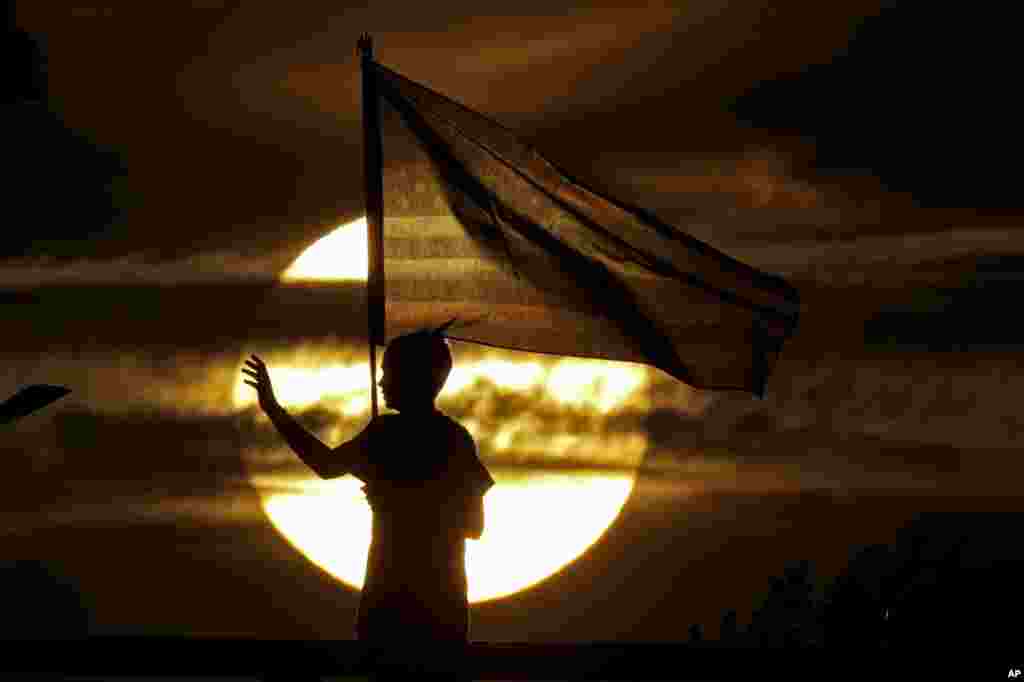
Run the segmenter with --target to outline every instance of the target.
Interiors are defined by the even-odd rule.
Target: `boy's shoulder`
[[[373,419],[373,423],[382,425],[395,426],[402,424],[424,423],[435,424],[443,424],[447,426],[469,434],[463,425],[448,415],[440,411],[436,411],[426,416],[415,414],[411,415],[399,412],[380,414]]]
[[[371,424],[373,430],[391,434],[400,438],[423,437],[442,435],[446,438],[452,438],[462,441],[475,448],[475,442],[471,434],[466,427],[451,417],[437,410],[426,419],[420,415],[407,415],[400,413],[381,414],[376,417]]]
[[[439,413],[450,426],[453,430],[457,431],[462,435],[472,441],[472,436],[466,427],[456,420],[445,414]]]

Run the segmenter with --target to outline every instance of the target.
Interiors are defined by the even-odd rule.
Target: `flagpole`
[[[382,148],[376,82],[373,71],[373,53],[372,36],[363,33],[358,42],[358,50],[361,57],[364,151],[365,203],[367,227],[368,261],[367,303],[372,417],[376,418],[378,414],[376,371],[376,343],[385,341],[383,249],[382,225],[383,221]]]

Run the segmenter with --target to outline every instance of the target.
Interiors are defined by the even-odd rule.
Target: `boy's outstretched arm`
[[[325,479],[334,478],[348,473],[352,468],[348,460],[354,458],[353,447],[345,447],[361,439],[358,438],[334,450],[327,446],[295,420],[276,400],[266,366],[258,356],[253,355],[242,371],[255,381],[246,380],[245,383],[257,389],[260,406],[297,456],[321,478]]]
[[[328,478],[326,465],[331,453],[330,449],[300,424],[283,408],[279,406],[274,406],[266,412],[275,427],[298,457],[321,478]]]

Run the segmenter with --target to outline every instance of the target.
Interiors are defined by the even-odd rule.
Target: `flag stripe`
[[[728,287],[716,287],[703,282],[693,281],[694,286],[702,286],[715,293],[735,297],[730,302],[757,307],[760,312],[792,317],[796,314],[799,304],[799,293],[781,277],[759,271],[716,250],[712,247],[659,220],[649,212],[604,195],[571,178],[548,160],[520,141],[509,131],[498,123],[379,64],[378,68],[390,88],[381,88],[382,96],[406,100],[405,110],[416,109],[417,115],[430,117],[442,122],[468,142],[478,147],[539,191],[551,196],[551,188],[556,186],[560,205],[564,210],[571,211],[589,227],[599,232],[649,267],[660,268],[665,276],[697,278],[695,274],[681,272],[649,253],[640,252],[580,212],[580,206],[596,201],[602,202],[646,226],[654,227],[661,236],[678,242],[707,259],[701,265],[714,267],[722,277],[735,276],[741,285],[754,286],[771,296],[777,311],[745,300]],[[458,124],[436,112],[436,106],[429,111],[420,111],[414,107],[416,96],[407,90],[428,94],[433,99],[438,99],[487,124],[501,130],[512,148],[523,148],[528,152],[514,162],[476,137],[461,129]],[[586,194],[587,202],[572,199],[572,193]]]
[[[579,210],[576,203],[565,200],[566,194],[563,190],[555,200],[559,207],[569,213],[579,222],[607,239],[625,255],[620,262],[635,262],[662,276],[677,278],[720,298],[725,302],[746,307],[763,315],[779,317],[786,322],[792,322],[796,314],[796,303],[778,299],[771,290],[767,292],[776,307],[758,304],[736,293],[735,289],[726,289],[712,285],[692,272],[683,272],[660,258],[639,251],[606,230]],[[505,165],[536,189],[542,191],[546,190],[540,183],[479,142],[460,133],[463,137],[486,151],[496,160]],[[414,108],[396,93],[385,91],[384,96],[406,116],[416,116]],[[428,126],[409,123],[419,129],[421,136],[427,134]],[[523,221],[512,221],[512,225],[523,225]],[[604,251],[605,255],[614,257],[612,251]],[[743,282],[748,290],[750,282]],[[544,235],[550,235],[549,231],[544,231]],[[747,272],[739,272],[743,277]],[[509,209],[502,204],[505,211]],[[481,184],[480,189],[486,191]]]
[[[401,112],[406,123],[426,145],[426,150],[444,178],[473,196],[478,206],[489,206],[500,214],[518,233],[557,258],[575,281],[583,284],[582,291],[592,295],[600,293],[602,300],[600,306],[590,305],[596,302],[588,298],[575,300],[575,304],[588,309],[593,307],[598,314],[606,309],[610,298],[616,313],[610,321],[654,363],[682,381],[692,381],[692,373],[679,358],[673,345],[654,321],[643,314],[641,307],[632,292],[625,286],[604,266],[588,259],[567,246],[553,235],[515,212],[474,177],[449,153],[446,147],[404,98],[392,97],[393,93],[385,92],[384,96]]]

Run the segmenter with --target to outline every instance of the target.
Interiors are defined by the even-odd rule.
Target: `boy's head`
[[[452,356],[442,332],[448,325],[432,330],[424,330],[394,338],[386,348],[383,359],[380,385],[386,405],[400,411],[404,409],[421,409],[432,406],[452,369]]]

